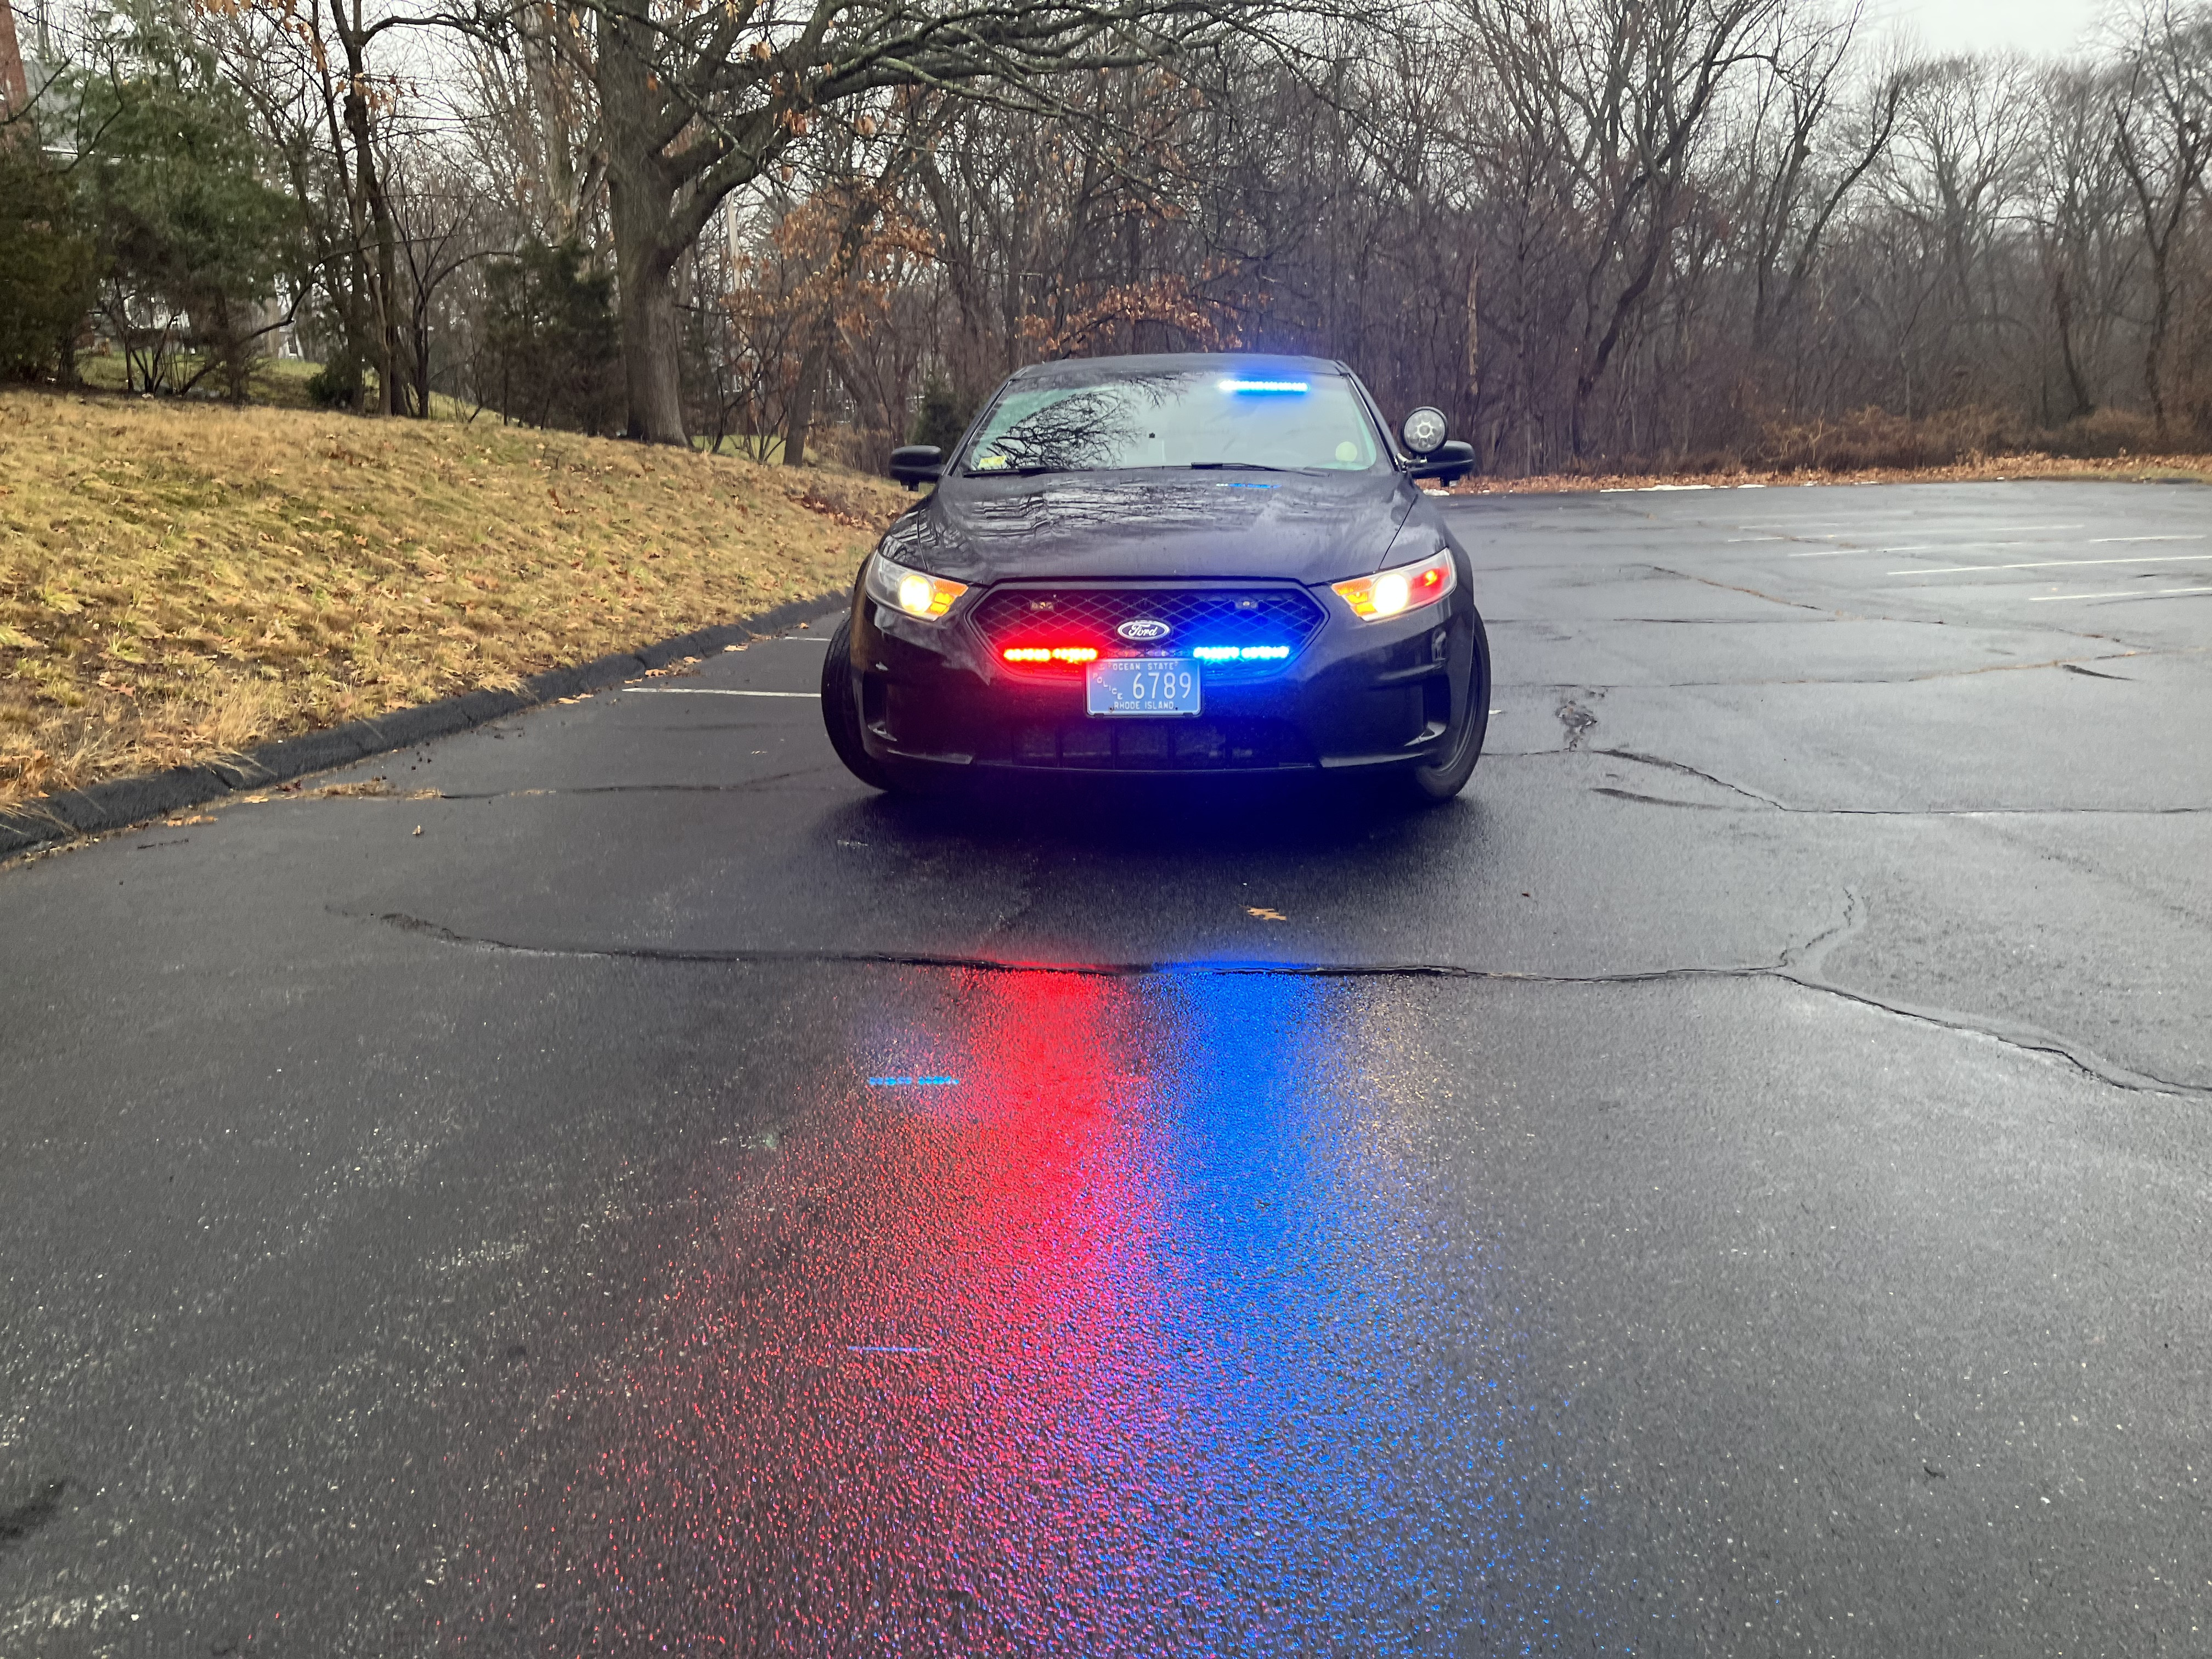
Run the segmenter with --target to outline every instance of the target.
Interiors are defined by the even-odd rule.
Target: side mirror
[[[1408,414],[1402,423],[1400,434],[1404,449],[1415,457],[1427,457],[1445,441],[1448,421],[1443,412],[1432,407],[1422,406]]]
[[[1473,446],[1468,442],[1455,441],[1441,443],[1408,471],[1413,478],[1437,478],[1448,484],[1472,474],[1475,468],[1476,456]]]
[[[915,445],[896,447],[890,455],[890,471],[891,477],[914,489],[921,484],[938,482],[942,473],[943,452],[938,446]]]

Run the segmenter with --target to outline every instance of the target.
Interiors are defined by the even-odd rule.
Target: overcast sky
[[[1914,31],[1930,49],[1941,52],[2010,48],[2039,54],[2063,55],[2070,52],[2104,13],[2102,0],[1869,0],[1869,16],[1894,28]]]

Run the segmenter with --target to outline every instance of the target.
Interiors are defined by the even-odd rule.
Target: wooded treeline
[[[25,28],[29,93],[0,148],[0,356],[13,374],[68,376],[85,349],[125,353],[134,386],[240,391],[256,355],[287,342],[321,365],[315,395],[368,413],[425,415],[435,394],[512,419],[665,441],[740,441],[794,461],[828,445],[872,465],[896,441],[946,439],[1012,367],[1055,354],[1233,345],[1344,358],[1394,408],[1437,402],[1496,473],[1640,464],[1909,462],[2033,443],[2088,453],[2212,444],[2212,1],[2144,0],[2111,15],[2095,51],[2062,64],[1996,54],[1928,60],[1874,43],[1855,14],[1808,0],[1450,0],[1284,9],[1232,0],[1017,0],[972,9],[957,0],[135,0]]]

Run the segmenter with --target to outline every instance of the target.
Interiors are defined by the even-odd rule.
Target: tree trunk
[[[817,327],[815,338],[803,361],[787,423],[783,461],[788,466],[804,465],[805,445],[813,419],[813,407],[828,354],[826,327]]]
[[[680,341],[673,270],[685,244],[673,222],[672,189],[660,159],[646,137],[651,111],[651,69],[634,35],[646,26],[611,9],[601,17],[596,74],[607,142],[609,199],[628,404],[626,435],[649,443],[688,446],[680,393]]]
[[[2093,412],[2094,407],[2080,362],[2075,342],[2073,296],[2063,267],[2053,273],[2053,308],[2062,361],[2072,402],[2069,419],[2081,418]]]
[[[2163,382],[2164,358],[2172,313],[2172,289],[2165,244],[2154,244],[2152,250],[2153,315],[2146,339],[2143,374],[2147,396],[2159,441],[2163,447],[2168,436],[2168,418]]]
[[[629,412],[625,432],[631,438],[650,443],[684,446],[688,443],[680,392],[680,331],[672,261],[663,258],[653,240],[623,234],[621,212],[615,215],[618,296]]]
[[[369,211],[376,252],[375,279],[373,287],[374,314],[377,330],[380,412],[389,416],[404,407],[406,395],[398,378],[399,321],[397,313],[396,247],[392,214],[374,157],[366,84],[366,40],[357,15],[350,29],[337,0],[332,0],[331,11],[346,61],[349,77],[343,106],[345,124],[355,149],[359,189]]]

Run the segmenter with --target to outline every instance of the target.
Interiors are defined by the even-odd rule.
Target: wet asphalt
[[[1476,499],[1458,507],[1498,665],[1490,750],[1461,802],[1406,814],[1340,791],[1001,792],[965,802],[877,799],[837,769],[811,699],[826,626],[280,792],[0,871],[0,1654],[2205,1655],[2212,1632],[2212,507],[2196,488],[2022,483]]]

